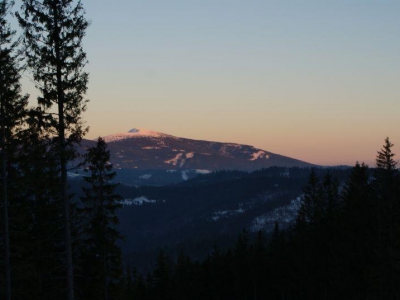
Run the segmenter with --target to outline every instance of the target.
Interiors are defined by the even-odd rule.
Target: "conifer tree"
[[[121,197],[115,193],[116,184],[110,182],[115,177],[116,173],[112,171],[112,165],[109,161],[110,157],[110,153],[104,140],[99,138],[95,146],[88,149],[87,153],[85,156],[86,167],[90,174],[89,176],[85,176],[84,179],[87,184],[83,189],[85,195],[81,198],[83,207],[82,211],[84,217],[88,222],[83,231],[83,236],[85,244],[85,248],[83,254],[83,275],[87,285],[84,287],[85,299],[113,299],[112,294],[116,295],[119,282],[122,275],[122,259],[121,250],[117,243],[122,237],[117,229],[119,221],[115,211],[121,207],[120,201]]]
[[[373,263],[373,252],[375,224],[377,207],[375,199],[373,197],[371,184],[369,178],[370,174],[367,164],[357,162],[353,168],[344,188],[341,196],[343,200],[343,211],[342,220],[338,227],[337,233],[340,235],[340,239],[335,246],[339,254],[339,265],[342,269],[342,273],[338,275],[335,282],[339,288],[338,291],[350,298],[358,298],[367,299],[372,285],[370,275],[371,263]]]
[[[250,285],[251,285],[249,276],[249,234],[245,227],[239,235],[234,248],[234,256],[235,284],[234,289],[236,294],[243,298],[249,297],[249,292],[248,290]]]
[[[264,298],[263,296],[265,285],[264,279],[267,277],[267,273],[271,270],[266,270],[266,263],[265,238],[263,233],[261,230],[257,232],[256,239],[252,248],[251,259],[252,280],[254,293],[254,299],[260,299]]]
[[[384,205],[389,210],[394,210],[395,199],[394,201],[395,196],[396,186],[398,178],[397,162],[392,158],[396,155],[392,151],[393,144],[390,141],[387,137],[384,144],[382,148],[378,153],[376,159],[377,170],[374,173],[374,183],[376,194],[381,203],[382,208]]]
[[[392,151],[392,147],[394,146],[390,141],[388,137],[387,137],[383,146],[381,150],[379,151],[378,152],[376,160],[377,168],[383,170],[391,171],[395,171],[397,163],[393,158],[395,155]]]
[[[297,221],[297,225],[301,226],[308,223],[312,224],[316,224],[321,218],[323,214],[324,206],[322,195],[322,191],[321,184],[316,174],[315,169],[311,169],[307,186],[304,189],[304,194],[298,216]]]
[[[152,284],[154,291],[154,299],[164,299],[168,300],[173,298],[170,291],[172,272],[172,265],[169,256],[165,252],[161,250],[158,255],[157,258],[156,266],[153,273],[153,280]]]
[[[331,220],[334,216],[340,209],[342,205],[341,201],[340,201],[338,184],[337,180],[334,179],[329,171],[328,172],[324,177],[322,184],[322,193],[325,201],[326,207],[326,213],[327,217],[329,220],[327,221],[333,221]]]
[[[397,162],[392,158],[396,155],[392,151],[393,145],[387,137],[382,148],[378,153],[376,160],[377,169],[374,173],[374,179],[373,183],[374,189],[374,193],[377,202],[376,221],[377,226],[376,231],[377,242],[376,249],[378,255],[375,269],[379,283],[377,288],[381,297],[388,298],[395,298],[400,295],[400,291],[398,287],[398,281],[400,280],[399,269],[397,266],[400,262],[400,245],[399,241],[400,235],[400,223],[399,219],[400,211],[400,176],[397,167]]]
[[[70,221],[70,198],[68,194],[67,173],[67,164],[75,157],[74,143],[79,142],[86,130],[83,125],[81,116],[86,107],[84,96],[87,90],[88,74],[82,71],[87,62],[86,55],[82,48],[82,39],[89,24],[84,15],[84,10],[80,1],[68,0],[43,0],[39,1],[22,0],[21,13],[16,15],[23,30],[23,38],[26,61],[41,94],[37,99],[42,112],[52,117],[49,121],[51,126],[50,130],[57,146],[56,150],[59,156],[59,163],[61,182],[59,189],[64,208],[65,245],[67,277],[67,300],[74,300],[74,283]],[[53,106],[57,107],[57,113],[52,113]]]
[[[285,286],[287,283],[287,271],[288,273],[287,263],[286,242],[285,235],[284,231],[281,231],[279,227],[279,222],[275,221],[274,225],[274,229],[268,246],[268,266],[270,274],[269,279],[269,294],[277,299],[280,298],[285,299]]]
[[[175,299],[189,299],[189,298],[193,299],[193,296],[196,292],[196,288],[194,280],[192,276],[193,266],[191,261],[189,257],[184,254],[183,251],[180,251],[177,259],[173,269],[173,290]]]
[[[62,218],[59,218],[63,211],[62,203],[59,198],[59,188],[60,182],[57,153],[49,150],[53,145],[41,120],[42,114],[34,109],[29,111],[29,116],[27,120],[27,125],[21,135],[23,141],[19,153],[19,162],[18,167],[21,174],[21,182],[23,186],[21,197],[29,206],[29,224],[27,232],[29,236],[27,252],[24,256],[28,256],[26,263],[32,265],[33,271],[23,289],[29,293],[29,299],[47,300],[65,297],[65,283],[64,260],[65,262],[63,232],[64,228]]]
[[[11,299],[11,264],[10,241],[9,207],[11,199],[9,191],[11,182],[13,182],[10,168],[15,162],[15,156],[18,140],[17,135],[25,118],[28,96],[21,96],[20,73],[19,60],[16,53],[18,43],[14,40],[15,32],[10,26],[6,18],[13,3],[3,0],[0,3],[0,102],[0,124],[1,168],[1,180],[2,191],[1,195],[2,201],[3,211],[4,233],[3,231],[5,254],[5,267],[6,295],[5,299]]]

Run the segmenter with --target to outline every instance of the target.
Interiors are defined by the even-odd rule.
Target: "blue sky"
[[[357,159],[372,164],[376,153],[388,135],[396,145],[400,142],[400,83],[400,17],[400,1],[305,1],[239,1],[231,0],[173,1],[84,0],[83,4],[92,23],[84,40],[84,46],[90,62],[86,70],[90,72],[89,98],[90,102],[85,118],[91,128],[88,138],[126,131],[133,127],[140,127],[184,137],[250,144],[270,151],[321,164],[354,164]]]

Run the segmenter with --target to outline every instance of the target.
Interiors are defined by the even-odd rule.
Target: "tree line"
[[[89,172],[85,175],[84,196],[77,200],[68,190],[68,171],[78,159],[77,146],[88,129],[83,122],[82,114],[86,109],[88,101],[85,97],[88,83],[88,74],[83,70],[88,61],[81,43],[89,25],[81,1],[65,0],[23,0],[19,10],[12,13],[13,1],[0,0],[0,113],[1,209],[0,247],[4,255],[0,256],[0,267],[2,274],[0,281],[0,299],[114,299],[119,292],[118,283],[122,273],[121,251],[117,244],[121,237],[116,228],[118,221],[115,212],[119,205],[119,196],[114,193],[115,185],[110,182],[115,175],[109,162],[110,155],[103,140],[99,138],[95,146],[91,147],[81,159]],[[36,104],[29,106],[29,96],[22,93],[21,74],[29,74],[39,94]],[[12,15],[17,19],[22,33],[18,38],[15,30],[11,28],[9,20]]]
[[[204,261],[194,261],[182,252],[176,260],[170,259],[165,252],[160,252],[154,271],[145,276],[129,269],[124,282],[130,299],[318,299],[400,299],[400,173],[393,158],[392,144],[387,138],[376,159],[377,168],[372,170],[367,165],[358,163],[354,167],[345,184],[341,186],[328,171],[324,177],[317,176],[315,169],[311,170],[295,224],[287,230],[281,230],[277,221],[272,236],[268,237],[261,231],[254,236],[245,230],[240,234],[234,247],[226,251],[220,251],[217,246]]]

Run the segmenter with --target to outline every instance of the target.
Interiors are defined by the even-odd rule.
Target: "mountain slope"
[[[116,168],[129,169],[144,169],[148,170],[152,169],[167,170],[200,169],[211,171],[225,169],[249,171],[272,166],[289,167],[302,167],[311,166],[311,164],[298,160],[273,153],[247,145],[228,143],[214,142],[182,138],[162,133],[141,129],[133,129],[128,132],[116,134],[103,137],[108,144],[109,149],[111,153],[111,160]]]

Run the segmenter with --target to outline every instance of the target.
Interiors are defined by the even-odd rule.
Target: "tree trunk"
[[[64,101],[63,92],[61,89],[61,68],[58,67],[57,70],[58,99],[59,127],[59,138],[60,156],[61,178],[61,197],[64,205],[65,239],[66,254],[67,264],[67,288],[68,300],[74,300],[74,291],[73,268],[71,239],[70,222],[70,210],[69,205],[70,205],[68,192],[67,171],[66,146],[65,139],[64,116]]]
[[[6,153],[5,136],[5,122],[4,99],[2,99],[1,108],[1,143],[2,173],[3,194],[4,224],[4,234],[5,256],[5,267],[6,289],[6,300],[11,300],[11,270],[10,251],[9,228],[8,198],[7,185],[7,176],[6,161],[7,157]]]
[[[107,258],[105,249],[105,245],[103,243],[103,256],[104,264],[103,268],[104,276],[104,300],[108,300],[108,276],[107,271],[108,273],[107,262]]]
[[[57,67],[56,71],[57,85],[58,111],[58,131],[60,156],[61,188],[61,197],[64,207],[65,243],[66,252],[67,272],[67,300],[74,300],[74,284],[73,271],[72,250],[72,246],[70,226],[70,211],[69,207],[70,205],[68,193],[67,170],[66,143],[65,135],[64,112],[64,93],[62,87],[61,61],[60,48],[61,39],[58,21],[57,1],[53,1],[53,5],[55,22],[54,21],[55,31],[54,38]]]

